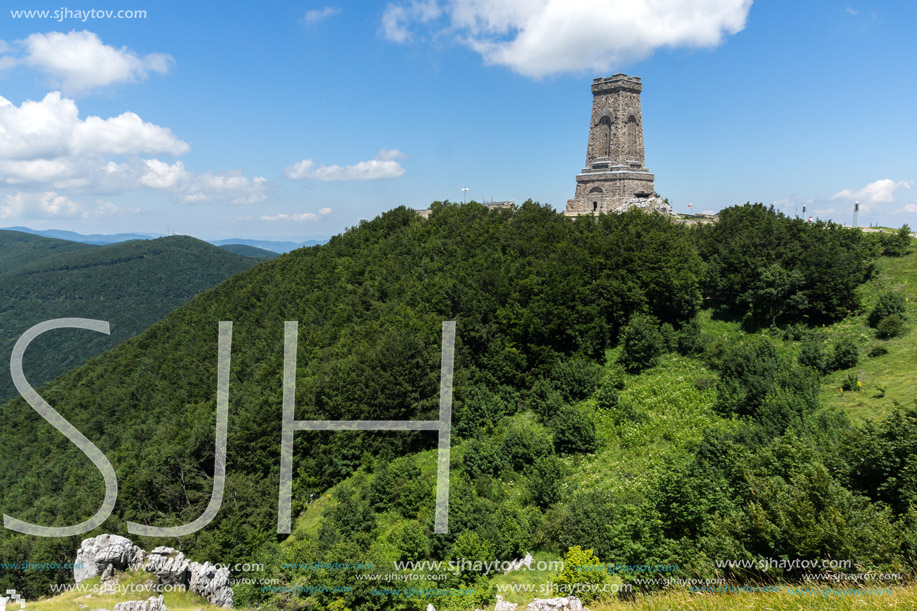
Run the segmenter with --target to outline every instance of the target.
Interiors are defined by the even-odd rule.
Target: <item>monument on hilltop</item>
[[[594,79],[592,86],[593,102],[587,149],[586,166],[576,178],[575,198],[568,200],[565,212],[566,216],[595,215],[604,212],[619,212],[635,207],[673,215],[670,205],[657,196],[654,189],[654,177],[645,166],[642,113],[640,97],[642,86],[640,77],[617,74],[610,77]]]

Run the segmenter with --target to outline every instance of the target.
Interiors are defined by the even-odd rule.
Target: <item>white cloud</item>
[[[24,50],[21,63],[48,75],[54,85],[68,92],[82,92],[119,82],[134,82],[146,79],[151,72],[166,74],[174,61],[168,54],[152,53],[142,57],[124,47],[120,49],[104,44],[95,33],[83,30],[67,32],[34,33],[18,43]]]
[[[285,168],[285,175],[292,180],[309,179],[324,181],[371,180],[395,178],[404,175],[405,169],[396,161],[407,156],[396,149],[382,149],[374,159],[346,166],[332,165],[316,165],[312,159],[306,159]]]
[[[323,215],[327,215],[331,213],[332,209],[328,207],[324,207],[318,210],[319,214]]]
[[[300,213],[289,215],[283,213],[271,216],[267,215],[260,216],[260,220],[269,221],[304,221],[315,220],[319,217],[312,213]]]
[[[413,38],[408,28],[410,22],[426,23],[438,18],[442,12],[436,0],[427,0],[423,1],[413,0],[407,4],[397,4],[391,3],[386,6],[382,16],[382,27],[385,38],[398,43],[405,43]]]
[[[818,216],[826,216],[831,215],[836,213],[836,209],[832,207],[830,208],[810,210],[810,214],[814,214]]]
[[[0,205],[0,219],[9,218],[36,218],[87,217],[88,213],[77,203],[64,196],[52,191],[33,193],[19,192],[14,195],[10,194],[5,197],[4,203]]]
[[[917,213],[917,203],[913,203],[915,204],[909,204],[904,206],[904,211],[912,213]]]
[[[845,7],[845,12],[853,16],[855,16],[859,15],[859,10],[853,8],[849,6]]]
[[[321,9],[315,9],[306,11],[304,15],[304,21],[306,25],[314,25],[322,21],[338,14],[342,11],[340,7],[333,7],[327,6]]]
[[[413,39],[412,25],[429,23],[445,14],[449,23],[440,31],[448,33],[480,54],[486,63],[506,66],[523,75],[538,78],[557,73],[591,71],[603,73],[649,56],[659,48],[690,47],[695,48],[714,47],[721,43],[725,35],[736,34],[744,28],[752,0],[658,0],[643,2],[627,0],[513,0],[502,2],[487,0],[449,0],[442,10],[435,1],[389,3],[382,15],[382,34],[391,41],[403,43]]]
[[[833,195],[830,200],[857,200],[862,203],[875,204],[890,203],[894,201],[894,193],[899,189],[910,189],[915,184],[911,181],[896,181],[889,179],[881,179],[870,183],[858,190],[845,189]]]
[[[190,145],[177,138],[169,129],[144,121],[131,111],[108,119],[92,116],[80,121],[78,108],[74,100],[62,97],[59,92],[50,92],[40,101],[25,100],[19,107],[0,96],[0,158],[25,160],[40,158],[46,159],[73,156],[139,154],[182,154],[190,150]]]
[[[184,203],[202,203],[216,201],[227,201],[237,204],[259,203],[267,199],[267,180],[262,177],[247,178],[239,170],[220,174],[209,173],[195,174],[186,170],[181,160],[171,164],[156,159],[144,159],[143,163],[145,167],[138,180],[141,185],[155,189],[162,189],[172,192]]]
[[[178,161],[171,165],[156,159],[148,159],[143,160],[147,170],[140,176],[139,181],[141,185],[156,189],[168,189],[185,182],[189,179],[190,173],[185,170],[183,162]]]

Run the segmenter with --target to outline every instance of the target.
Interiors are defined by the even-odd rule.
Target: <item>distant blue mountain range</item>
[[[74,232],[61,230],[35,230],[25,227],[13,227],[1,228],[6,230],[23,232],[41,236],[89,244],[103,245],[133,240],[147,240],[162,237],[162,234],[137,233],[103,234],[95,234],[85,235]],[[318,245],[326,243],[329,238],[322,236],[317,236],[312,239],[300,242],[260,240],[237,238],[218,240],[204,240],[217,246],[238,245],[243,245],[266,250],[280,254],[286,253],[301,247]]]

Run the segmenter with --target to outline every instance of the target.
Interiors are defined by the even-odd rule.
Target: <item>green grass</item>
[[[118,585],[125,588],[121,593],[104,593],[100,591],[100,581],[98,577],[84,581],[79,590],[75,589],[52,597],[26,601],[26,611],[86,611],[98,609],[112,609],[116,603],[128,601],[145,600],[160,594],[155,589],[156,577],[147,573],[126,572],[117,574]],[[167,611],[217,611],[223,608],[209,604],[204,598],[191,592],[164,592],[162,594]],[[16,604],[8,604],[8,610],[17,609]]]
[[[634,602],[615,601],[588,605],[592,611],[772,611],[822,610],[861,611],[888,609],[908,610],[917,608],[917,588],[892,588],[890,594],[845,596],[837,594],[827,596],[790,594],[783,586],[780,593],[767,593],[693,594],[683,591],[678,591],[638,597]],[[826,586],[812,584],[811,590],[820,590]]]
[[[860,348],[860,362],[853,370],[863,385],[859,392],[841,392],[840,387],[848,371],[833,372],[824,379],[821,403],[825,408],[843,410],[855,421],[878,420],[888,415],[896,405],[913,406],[917,394],[917,277],[917,251],[899,258],[882,257],[877,262],[877,276],[860,289],[864,307],[862,312],[830,327],[831,335],[846,334],[856,339]],[[866,325],[866,317],[880,295],[888,291],[900,292],[908,298],[907,309],[908,329],[903,336],[887,340],[877,340],[875,330]],[[880,345],[888,349],[888,354],[877,357],[868,357],[869,350]]]

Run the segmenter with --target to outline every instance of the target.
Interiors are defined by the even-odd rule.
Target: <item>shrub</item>
[[[848,372],[845,376],[842,386],[843,390],[848,391],[859,391],[862,385],[858,378],[857,372]]]
[[[800,353],[798,360],[801,365],[815,369],[820,374],[825,374],[830,368],[829,357],[822,342],[815,339],[810,339],[802,343]]]
[[[425,557],[427,554],[429,543],[428,539],[421,525],[415,520],[410,520],[402,523],[392,536],[392,542],[398,553],[399,560],[419,560]]]
[[[871,327],[876,328],[882,319],[893,314],[904,315],[906,306],[905,299],[900,293],[892,292],[886,292],[880,296],[875,306],[868,316],[868,323]]]
[[[881,339],[888,339],[896,337],[903,334],[906,326],[903,317],[898,314],[892,314],[883,318],[877,325],[877,337]]]
[[[463,465],[464,470],[472,477],[479,474],[483,474],[495,477],[499,475],[505,464],[504,459],[497,447],[488,437],[480,440],[473,440],[468,443],[464,456]]]
[[[749,416],[769,430],[782,432],[789,423],[814,410],[817,405],[819,387],[817,377],[813,372],[780,355],[772,342],[766,338],[760,337],[735,345],[724,354],[716,408],[724,415]]]
[[[537,458],[549,455],[553,452],[551,439],[542,425],[528,420],[522,420],[511,423],[505,432],[501,441],[498,453],[501,459],[515,470],[522,471],[524,467],[533,463]]]
[[[858,348],[854,340],[850,338],[844,337],[835,344],[832,362],[832,369],[837,370],[848,369],[857,365],[859,359]]]
[[[633,315],[628,323],[622,330],[622,338],[623,350],[620,357],[621,364],[630,372],[638,372],[651,367],[655,365],[659,357],[665,350],[663,337],[658,329],[656,319],[646,314],[638,313]]]
[[[557,454],[590,453],[597,449],[597,440],[594,422],[588,415],[573,407],[565,407],[559,415],[552,421],[555,427],[554,436],[554,447]]]
[[[563,462],[555,456],[545,456],[535,460],[527,474],[529,489],[532,499],[538,507],[546,508],[560,500],[560,485],[565,474],[565,470]]]
[[[647,417],[645,413],[637,408],[631,401],[621,399],[611,411],[612,420],[615,426],[619,426],[624,423],[638,423],[644,421]]]
[[[702,334],[701,330],[701,326],[696,318],[687,322],[676,332],[675,339],[675,348],[680,355],[687,356],[696,356],[702,354],[709,339],[709,337]]]
[[[580,546],[574,546],[569,548],[564,557],[563,570],[555,577],[554,581],[559,584],[567,584],[572,590],[575,586],[592,585],[604,584],[608,579],[608,573],[605,567],[593,553],[592,549],[583,550]],[[584,593],[594,592],[600,588],[584,588],[580,587],[575,590]],[[594,594],[585,599],[587,600],[597,598]]]
[[[611,409],[617,406],[619,399],[619,391],[615,388],[613,384],[608,381],[604,381],[600,386],[595,396],[597,406],[602,409]]]
[[[544,421],[550,420],[558,413],[563,406],[564,402],[560,393],[551,382],[545,379],[540,379],[535,382],[529,394],[529,408]]]
[[[601,367],[595,363],[583,358],[574,358],[557,362],[551,372],[551,381],[562,397],[566,402],[571,403],[581,400],[593,394],[599,383],[599,377],[601,373]]]
[[[874,358],[882,356],[888,354],[888,349],[884,346],[879,345],[872,348],[868,354],[868,356]]]
[[[675,351],[677,346],[676,331],[671,323],[665,322],[659,326],[659,331],[663,341],[663,345],[666,351],[672,352]]]

